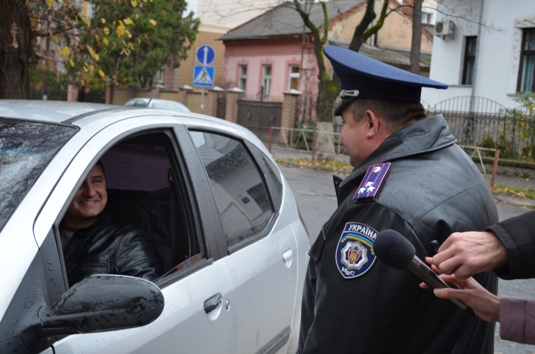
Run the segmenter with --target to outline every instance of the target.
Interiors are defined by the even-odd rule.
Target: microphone
[[[443,280],[426,264],[416,256],[415,248],[412,243],[398,232],[389,228],[378,233],[373,246],[376,256],[389,266],[398,269],[406,268],[429,286],[432,288],[442,288],[449,287],[447,283]],[[457,299],[449,299],[462,309],[466,309],[466,305]]]

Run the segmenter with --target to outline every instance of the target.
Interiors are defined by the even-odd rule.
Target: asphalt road
[[[336,199],[332,179],[332,173],[323,171],[294,167],[289,167],[281,166],[281,169],[295,196],[312,243],[317,236],[323,224],[330,216],[336,208]],[[506,281],[500,280],[499,285],[499,294],[519,297],[530,298],[535,296],[535,279],[531,280],[522,280]],[[531,353],[535,354],[535,346],[518,344],[513,342],[506,341],[502,341],[499,336],[499,324],[497,324],[497,328],[495,336],[495,354],[526,354]],[[497,200],[497,206],[500,220],[521,214],[528,209]]]

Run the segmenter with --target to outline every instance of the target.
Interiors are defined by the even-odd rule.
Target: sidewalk
[[[535,189],[535,179],[531,179],[516,177],[500,174],[500,168],[498,164],[498,171],[493,185],[501,185],[514,188],[530,189]],[[535,209],[535,200],[525,198],[521,198],[502,193],[495,193],[494,198],[499,202],[521,207],[527,207],[525,208]],[[310,151],[287,149],[273,146],[271,152],[273,157],[278,159],[297,158],[304,158],[311,159],[312,155]],[[343,155],[337,155],[337,160],[345,162],[348,162],[348,157]],[[488,184],[490,185],[491,177],[490,171],[484,176]]]

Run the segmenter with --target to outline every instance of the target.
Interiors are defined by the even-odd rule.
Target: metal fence
[[[428,115],[441,114],[445,117],[450,129],[460,145],[471,146],[501,150],[501,158],[529,161],[533,160],[535,156],[535,119],[529,110],[523,106],[512,109],[508,109],[504,106],[494,101],[480,97],[464,96],[450,99],[440,102],[428,110]]]
[[[309,152],[314,155],[316,151],[317,131],[312,129],[305,129],[293,128],[293,129],[277,127],[272,126],[269,131],[268,138],[265,142],[270,150],[273,145],[287,149],[298,150]],[[329,140],[331,141],[334,147],[334,152],[338,155],[345,155],[346,151],[344,146],[341,141],[339,133],[333,132]]]
[[[269,102],[253,101],[240,99],[238,102],[238,112],[237,123],[248,128],[260,138],[265,143],[268,139],[269,131],[272,126],[280,127],[282,114],[282,102]]]
[[[44,99],[51,100],[66,101],[67,99],[67,91],[54,91],[50,90],[46,92],[46,93],[41,90],[30,90],[30,99],[42,100]]]
[[[428,109],[428,115],[442,114],[445,118],[450,129],[460,145],[470,154],[476,151],[480,160],[484,157],[495,158],[496,151],[500,150],[500,158],[523,161],[535,161],[535,117],[530,110],[523,106],[511,109],[485,98],[468,96],[454,98],[443,101]],[[269,138],[269,144],[288,149],[298,149],[313,153],[316,147],[315,137],[316,131],[308,129],[289,129],[273,126]],[[339,137],[339,125],[334,121],[332,139],[336,154],[345,154],[345,149]]]

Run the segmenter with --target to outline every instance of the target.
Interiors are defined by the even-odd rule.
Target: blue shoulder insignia
[[[368,168],[366,173],[353,198],[353,200],[362,201],[367,200],[371,200],[375,199],[378,194],[383,183],[388,173],[391,163],[387,162],[388,163],[381,163],[372,165]]]

